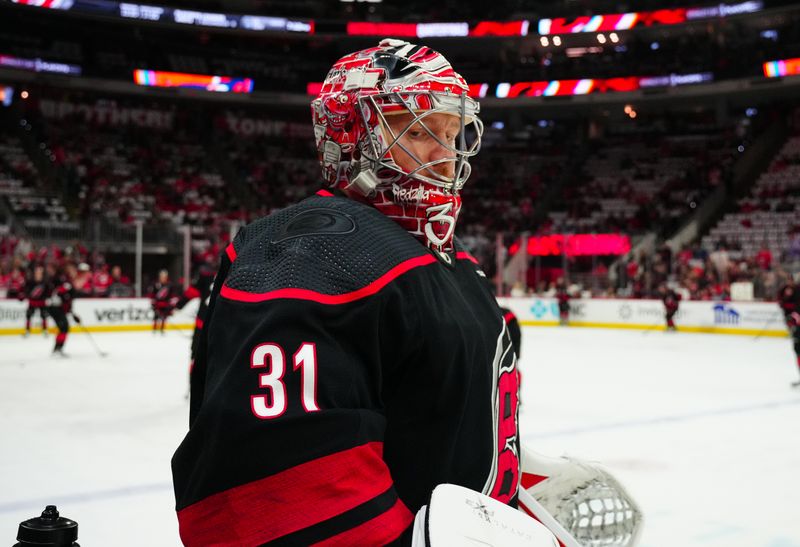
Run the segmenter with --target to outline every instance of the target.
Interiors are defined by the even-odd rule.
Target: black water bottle
[[[69,519],[60,516],[55,505],[48,505],[39,517],[32,518],[21,523],[18,529],[17,542],[13,547],[80,547],[76,541],[78,536],[78,523]]]

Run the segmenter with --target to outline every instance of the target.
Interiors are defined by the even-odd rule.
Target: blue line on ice
[[[728,415],[754,411],[772,409],[800,404],[800,398],[782,400],[741,406],[713,409],[677,415],[655,417],[637,420],[591,425],[583,427],[545,432],[525,435],[525,440],[549,438],[617,429],[621,429],[659,424],[685,422],[706,417]]]

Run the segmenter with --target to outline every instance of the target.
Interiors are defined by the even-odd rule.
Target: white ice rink
[[[641,547],[800,547],[800,391],[789,386],[798,377],[789,340],[700,334],[532,327],[523,329],[522,439],[536,450],[547,455],[567,454],[602,462],[624,481],[644,509],[646,521]],[[68,359],[50,358],[53,337],[0,337],[0,545],[13,545],[19,521],[38,515],[46,504],[57,504],[63,515],[79,521],[79,541],[83,547],[179,546],[173,502],[169,461],[186,428],[188,406],[185,400],[189,334],[173,330],[163,337],[147,333],[93,334],[95,340],[110,356],[99,358],[83,334],[72,335],[67,344]]]

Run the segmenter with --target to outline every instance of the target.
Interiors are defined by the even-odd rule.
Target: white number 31
[[[272,419],[280,416],[287,410],[287,399],[286,386],[283,380],[285,372],[285,353],[281,346],[273,343],[265,343],[257,346],[252,352],[250,365],[252,369],[267,368],[268,372],[259,374],[259,386],[268,390],[267,394],[251,396],[251,409],[254,415],[261,419]],[[301,403],[306,412],[313,412],[319,410],[316,399],[316,385],[317,369],[316,348],[315,344],[306,342],[293,354],[293,371],[301,370]]]

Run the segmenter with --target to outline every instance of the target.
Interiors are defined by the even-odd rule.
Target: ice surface
[[[798,377],[788,339],[614,330],[528,327],[523,330],[521,439],[545,455],[567,454],[604,463],[624,482],[644,509],[646,521],[641,547],[800,547],[800,427],[800,390],[788,386]],[[109,356],[101,359],[83,334],[71,336],[66,345],[67,359],[50,357],[53,337],[0,337],[0,545],[14,543],[19,522],[39,514],[46,504],[57,504],[63,515],[79,521],[79,542],[85,547],[179,546],[169,461],[186,428],[188,406],[186,400],[189,333],[169,330],[164,337],[147,332],[92,334],[97,343]]]

